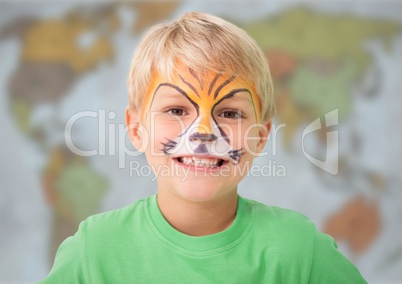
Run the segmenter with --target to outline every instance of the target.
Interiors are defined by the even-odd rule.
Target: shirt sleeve
[[[67,238],[59,247],[57,251],[54,264],[51,270],[47,276],[42,280],[37,283],[43,284],[52,283],[68,284],[75,283],[85,283],[84,274],[84,270],[82,264],[82,260],[81,256],[82,252],[82,239],[81,235],[82,233],[79,229],[78,232],[73,236]]]
[[[316,231],[315,236],[313,254],[310,273],[309,283],[340,283],[344,284],[351,283],[355,284],[362,283],[367,283],[355,266],[342,254],[337,250],[337,245],[332,237],[326,234]]]

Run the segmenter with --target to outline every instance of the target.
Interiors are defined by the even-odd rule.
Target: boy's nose
[[[210,117],[207,115],[202,115],[198,125],[197,128],[197,133],[210,134],[214,133],[212,131],[210,120]]]

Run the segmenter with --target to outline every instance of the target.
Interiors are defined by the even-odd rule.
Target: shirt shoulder
[[[300,238],[304,237],[313,240],[314,233],[316,232],[316,226],[310,219],[303,214],[293,210],[273,206],[269,206],[253,200],[246,199],[246,201],[254,212],[257,228],[267,231],[275,231],[277,235],[281,235],[280,237]]]
[[[129,223],[134,224],[144,215],[145,209],[146,204],[152,196],[140,200],[120,208],[113,210],[93,215],[82,221],[80,225],[80,229],[86,236],[90,231],[91,235],[95,235],[101,232],[106,233],[111,230],[115,230],[125,226]]]
[[[276,253],[280,256],[280,260],[286,260],[287,272],[291,274],[293,262],[296,267],[303,267],[302,271],[298,271],[296,275],[305,275],[306,282],[311,283],[367,283],[356,268],[342,253],[338,251],[336,243],[332,237],[319,231],[311,220],[303,214],[295,211],[274,206],[268,206],[259,202],[250,200],[246,200],[249,204],[250,208],[255,211],[254,235],[259,236],[260,241],[265,242],[267,250]]]

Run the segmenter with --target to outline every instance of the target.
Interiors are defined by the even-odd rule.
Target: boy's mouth
[[[183,157],[178,157],[172,158],[176,161],[181,164],[189,166],[201,167],[214,168],[218,168],[227,163],[228,163],[228,161],[214,157],[210,157],[190,156],[181,156]]]

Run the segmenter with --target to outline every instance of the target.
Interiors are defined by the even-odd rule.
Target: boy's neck
[[[203,236],[217,233],[222,231],[229,227],[233,222],[236,216],[237,204],[237,191],[234,191],[227,196],[215,201],[207,202],[193,202],[181,199],[180,197],[169,194],[163,191],[159,191],[157,196],[158,206],[164,217],[171,226],[183,233],[192,236]]]

